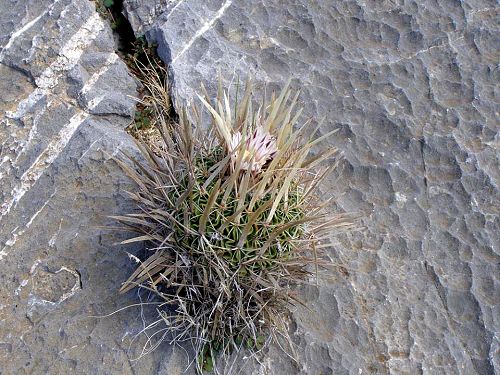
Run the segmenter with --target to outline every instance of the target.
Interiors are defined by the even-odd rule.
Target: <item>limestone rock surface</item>
[[[192,101],[202,82],[213,94],[219,71],[226,85],[234,85],[237,76],[253,75],[261,87],[280,88],[291,77],[293,86],[300,89],[306,117],[327,118],[319,132],[340,129],[329,145],[342,149],[346,160],[323,189],[325,196],[336,194],[338,209],[361,213],[364,229],[352,235],[334,237],[333,261],[339,265],[333,279],[303,293],[313,312],[297,309],[293,329],[300,361],[295,365],[277,351],[269,353],[261,367],[244,367],[244,373],[295,374],[491,374],[500,372],[499,334],[500,330],[500,268],[499,69],[500,54],[499,7],[495,0],[358,0],[354,1],[254,0],[179,0],[173,1],[125,0],[125,11],[137,34],[144,34],[159,45],[160,56],[169,64],[174,86],[174,99],[177,104]]]
[[[134,362],[140,354],[142,336],[132,342],[133,337],[143,328],[139,309],[130,308],[107,318],[96,318],[139,301],[135,295],[117,296],[117,290],[133,267],[125,252],[114,244],[124,238],[102,228],[111,223],[107,216],[132,210],[123,190],[133,186],[111,157],[121,151],[136,152],[135,144],[124,129],[131,121],[135,106],[136,83],[116,53],[111,30],[99,16],[92,2],[85,0],[0,0],[0,331],[0,374],[148,374],[160,371],[166,364],[153,355]],[[161,355],[171,356],[167,347]],[[168,373],[180,372],[171,366]]]

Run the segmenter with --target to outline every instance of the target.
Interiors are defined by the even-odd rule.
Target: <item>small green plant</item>
[[[149,128],[151,125],[151,119],[152,113],[150,109],[146,107],[141,110],[137,110],[135,113],[134,119],[136,127],[140,130]]]
[[[166,119],[170,101],[158,76],[150,76],[145,82],[156,125],[161,127],[161,147],[140,143],[146,162],[132,159],[133,167],[121,160],[116,160],[137,184],[137,191],[128,193],[137,203],[139,211],[114,218],[139,234],[123,243],[146,241],[150,254],[123,285],[120,291],[125,292],[137,286],[158,294],[160,318],[153,326],[173,335],[172,342],[192,341],[197,357],[196,363],[199,372],[216,370],[216,360],[244,348],[255,354],[268,344],[288,337],[286,327],[286,311],[292,305],[300,302],[291,290],[294,285],[305,282],[327,262],[322,255],[323,241],[334,232],[352,227],[346,215],[329,213],[325,209],[326,204],[315,196],[315,188],[335,165],[336,148],[312,155],[312,149],[333,132],[314,139],[315,130],[307,134],[309,121],[295,129],[302,112],[295,109],[299,93],[293,94],[287,85],[278,96],[274,95],[254,111],[252,99],[252,84],[248,81],[241,99],[231,102],[228,93],[219,88],[219,96],[213,105],[204,97],[198,97],[212,117],[212,127],[206,131],[200,124],[201,111],[193,106],[191,116],[197,126],[193,127],[185,107],[180,111],[178,126],[170,126]],[[321,166],[327,159],[333,161],[327,166]]]

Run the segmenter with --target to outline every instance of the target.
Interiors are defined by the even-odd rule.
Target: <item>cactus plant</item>
[[[274,95],[254,111],[251,82],[247,82],[244,93],[235,103],[230,102],[228,93],[219,88],[219,96],[212,105],[205,95],[198,98],[212,118],[212,127],[208,130],[198,124],[201,111],[194,106],[180,109],[178,125],[172,126],[163,120],[166,96],[157,94],[148,99],[155,111],[162,137],[160,145],[140,144],[145,161],[132,160],[133,166],[123,160],[116,160],[137,184],[137,190],[128,194],[139,205],[136,212],[114,217],[139,235],[124,242],[146,241],[150,254],[123,285],[120,291],[125,292],[135,287],[144,288],[157,294],[160,300],[160,316],[175,343],[191,339],[197,354],[197,367],[199,371],[213,370],[217,352],[225,355],[244,347],[256,352],[269,342],[286,336],[285,322],[287,309],[294,303],[300,303],[292,291],[292,286],[307,280],[323,262],[321,241],[335,230],[349,229],[352,223],[345,214],[325,212],[325,204],[314,194],[318,184],[335,165],[338,155],[335,148],[311,156],[311,151],[333,132],[314,139],[315,131],[310,131],[308,122],[296,128],[302,111],[295,111],[299,93],[293,94],[288,83],[279,95]],[[151,91],[159,90],[157,84]],[[322,166],[328,160],[330,165]]]

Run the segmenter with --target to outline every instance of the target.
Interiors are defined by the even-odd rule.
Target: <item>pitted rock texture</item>
[[[117,296],[117,290],[134,267],[123,250],[115,244],[125,237],[102,228],[110,223],[107,215],[122,214],[133,209],[123,190],[133,186],[111,157],[122,151],[137,152],[133,141],[124,129],[131,121],[135,106],[136,83],[114,51],[114,43],[110,28],[98,15],[92,2],[81,0],[4,1],[0,2],[0,265],[0,374],[114,374],[153,373],[166,367],[154,354],[139,361],[134,361],[141,353],[144,337],[132,338],[144,327],[138,307],[128,309],[106,318],[96,318],[137,302],[137,295]],[[178,372],[179,361],[170,365],[168,374]],[[169,348],[164,348],[162,355],[171,357]]]
[[[300,89],[306,117],[327,118],[320,132],[341,129],[330,143],[343,151],[346,160],[323,188],[325,196],[336,194],[338,208],[361,214],[364,229],[351,235],[335,236],[332,258],[339,266],[334,280],[324,281],[319,289],[304,290],[304,297],[314,312],[297,309],[293,328],[300,362],[294,365],[276,351],[269,353],[260,369],[245,367],[246,373],[299,374],[491,374],[500,372],[499,334],[500,330],[500,208],[498,63],[500,59],[499,6],[495,0],[343,1],[235,0],[191,0],[163,1],[125,0],[126,12],[136,32],[159,44],[160,55],[170,66],[176,103],[192,101],[202,82],[214,94],[218,71],[227,85],[252,74],[259,84],[279,88],[291,77],[293,86]]]

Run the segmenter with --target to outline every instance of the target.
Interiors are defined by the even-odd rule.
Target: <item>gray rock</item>
[[[141,312],[136,306],[106,318],[96,318],[137,302],[136,295],[117,296],[117,290],[134,267],[124,251],[138,251],[132,247],[124,248],[115,245],[125,236],[103,228],[111,223],[106,215],[121,214],[133,209],[123,190],[133,186],[111,157],[120,151],[137,152],[134,142],[124,130],[133,116],[136,84],[124,64],[114,52],[114,43],[110,29],[96,12],[93,3],[86,0],[3,1],[0,7],[0,203],[0,374],[115,374],[152,373],[158,368],[159,356],[172,351],[169,347],[135,362],[145,342],[143,334],[133,341],[133,337],[142,330]],[[182,361],[172,359],[170,369],[175,369]]]
[[[499,9],[496,0],[434,1],[364,1],[192,0],[163,1],[125,0],[126,13],[137,32],[158,43],[160,56],[170,64],[176,104],[192,101],[202,81],[213,94],[218,71],[229,86],[237,79],[253,75],[261,87],[280,88],[289,77],[294,87],[301,88],[306,117],[327,118],[320,132],[341,129],[331,143],[345,153],[343,165],[323,188],[325,195],[336,194],[339,209],[360,212],[365,230],[350,235],[332,236],[336,246],[331,257],[341,266],[334,282],[323,282],[319,290],[304,290],[304,297],[315,313],[297,309],[293,326],[300,362],[293,366],[277,351],[270,351],[259,371],[251,366],[245,368],[246,373],[300,374],[492,374],[500,371],[498,343],[500,328],[500,254],[498,61],[500,56]]]

